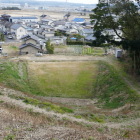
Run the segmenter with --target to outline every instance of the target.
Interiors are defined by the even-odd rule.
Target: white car
[[[9,39],[13,39],[13,36],[12,35],[8,35],[7,38]]]
[[[40,57],[44,55],[41,53],[36,53],[35,56]]]

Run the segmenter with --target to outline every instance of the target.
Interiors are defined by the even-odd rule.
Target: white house
[[[116,41],[121,41],[121,40],[116,34],[114,31],[115,30],[108,29],[110,30],[106,30],[102,33],[105,35],[109,35],[113,37],[112,38]],[[122,36],[122,31],[120,30],[116,30],[119,35]]]
[[[11,33],[15,34],[16,39],[21,39],[21,37],[27,34],[26,30],[22,25],[18,24],[13,24],[11,27]]]
[[[83,29],[79,31],[80,35],[84,36],[85,37],[92,35],[93,35],[93,29]]]
[[[62,37],[57,36],[49,38],[52,45],[53,44],[57,44],[55,45],[64,44],[65,46],[67,37]]]

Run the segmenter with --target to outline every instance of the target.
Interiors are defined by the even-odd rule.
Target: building
[[[29,44],[24,44],[19,47],[20,51],[20,54],[35,54],[41,52],[41,51],[40,47],[35,45],[31,43],[27,43]]]
[[[0,15],[2,16],[0,17],[2,21],[9,21],[9,19],[11,16],[6,14],[2,14],[4,15]]]
[[[21,5],[17,3],[0,3],[0,7],[3,8],[14,7],[21,8]]]
[[[11,27],[11,33],[14,34],[15,34],[15,38],[17,39],[21,39],[22,37],[23,36],[27,34],[26,30],[22,25],[18,24],[13,24]]]
[[[40,20],[36,17],[25,17],[21,16],[23,17],[11,17],[9,18],[9,22],[11,22],[15,23],[23,21],[24,22],[38,22]]]
[[[26,35],[21,38],[21,39],[23,43],[20,47],[20,54],[36,54],[36,53],[45,51],[45,46],[46,40],[41,39],[38,37],[34,35]]]
[[[84,29],[80,30],[79,34],[80,32],[80,36],[81,35],[85,37],[92,35],[93,35],[93,29]]]

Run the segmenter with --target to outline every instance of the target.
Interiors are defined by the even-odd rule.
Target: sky
[[[67,2],[78,3],[91,4],[97,4],[98,2],[98,0],[67,0]],[[55,1],[62,2],[66,2],[66,0],[35,0],[38,1]]]

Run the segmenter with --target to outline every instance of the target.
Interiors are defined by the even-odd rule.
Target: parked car
[[[44,55],[41,53],[36,53],[35,56],[40,57]]]
[[[12,35],[8,35],[7,38],[9,39],[13,39],[13,36]]]

